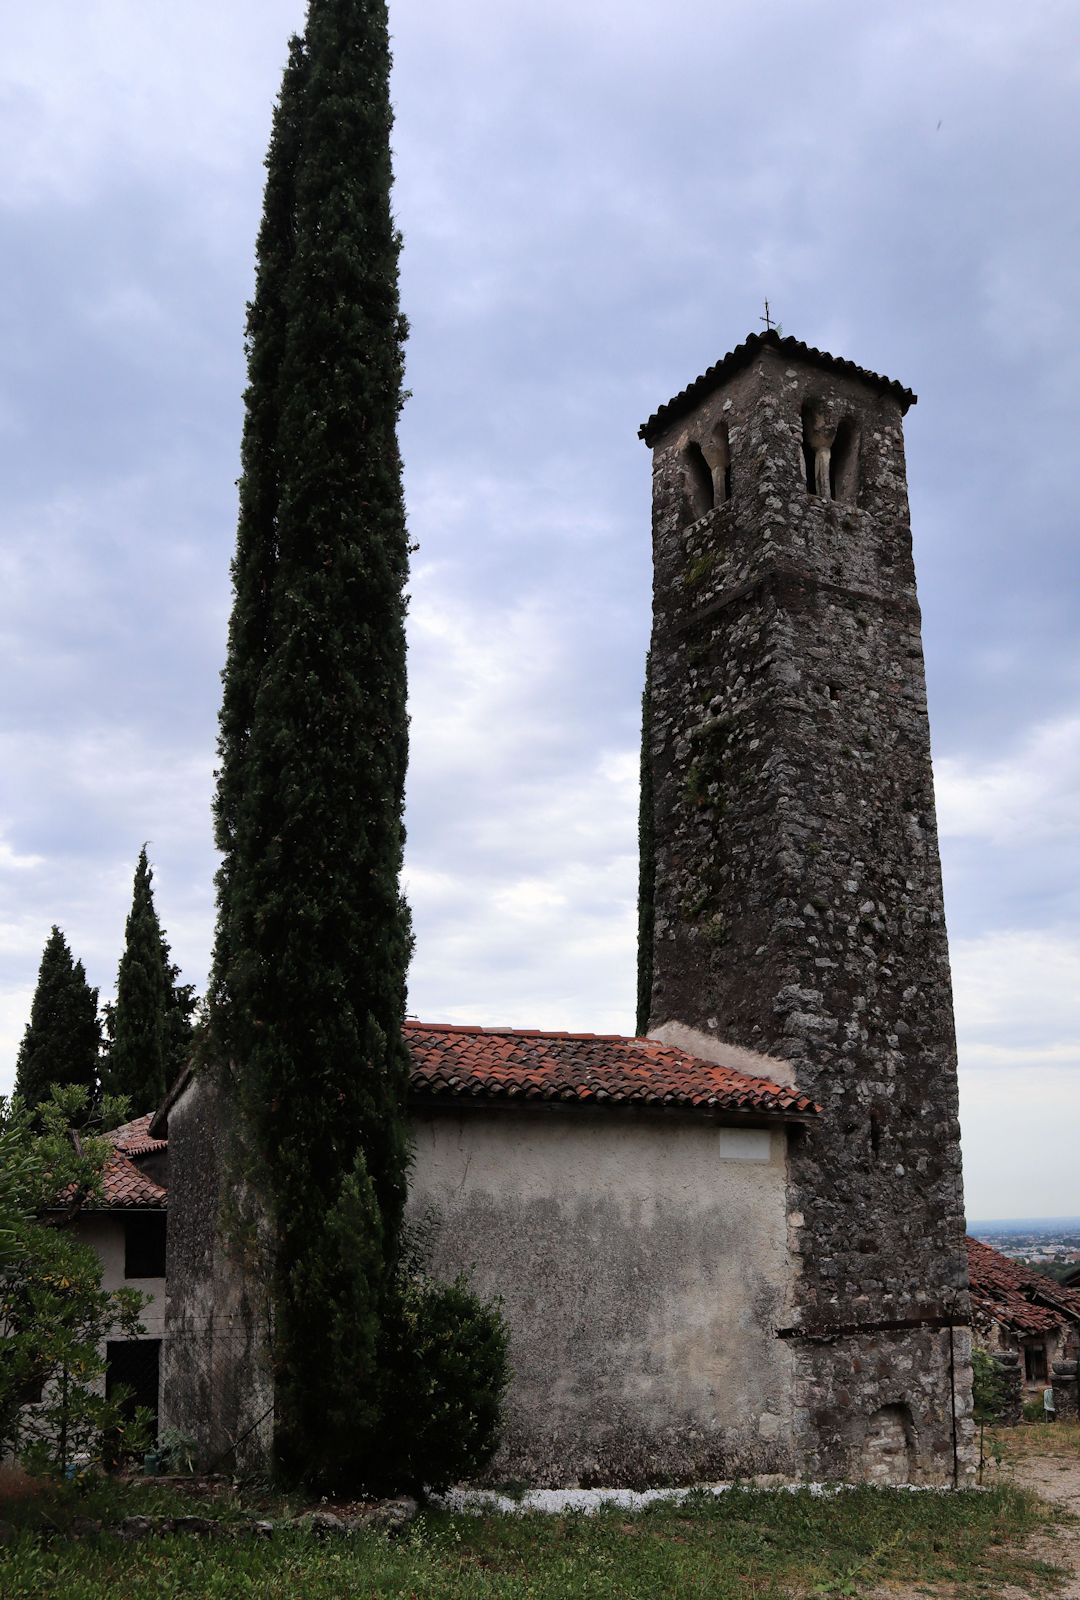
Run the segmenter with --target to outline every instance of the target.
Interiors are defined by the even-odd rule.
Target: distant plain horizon
[[[1068,1216],[1057,1218],[1038,1218],[968,1219],[966,1225],[969,1232],[981,1231],[999,1233],[1080,1232],[1080,1217]]]

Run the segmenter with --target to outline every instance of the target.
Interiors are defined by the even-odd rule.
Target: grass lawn
[[[594,1516],[422,1515],[401,1538],[378,1534],[321,1540],[300,1532],[278,1531],[269,1539],[212,1540],[179,1535],[127,1544],[113,1537],[73,1540],[60,1530],[44,1537],[41,1529],[70,1527],[71,1517],[198,1510],[211,1515],[207,1501],[191,1502],[149,1485],[133,1485],[122,1493],[113,1488],[0,1505],[0,1517],[22,1529],[0,1552],[0,1592],[6,1600],[164,1600],[174,1597],[274,1600],[496,1600],[662,1600],[666,1597],[741,1600],[865,1594],[886,1579],[950,1586],[950,1596],[996,1596],[1009,1581],[1052,1595],[1055,1570],[1024,1555],[1017,1546],[1045,1517],[1037,1501],[1009,1487],[958,1495],[858,1489],[832,1497],[744,1490],[632,1515],[614,1510]],[[224,1498],[214,1512],[225,1520],[239,1513],[236,1504]]]

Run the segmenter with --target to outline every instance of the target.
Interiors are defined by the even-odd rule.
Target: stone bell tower
[[[771,331],[752,336],[655,413],[640,431],[653,453],[654,616],[647,707],[645,791],[654,836],[642,873],[653,924],[644,959],[649,1033],[699,1047],[721,1040],[786,1060],[800,1088],[823,1107],[820,1127],[798,1133],[789,1155],[790,1234],[795,1276],[791,1317],[775,1336],[791,1341],[795,1375],[793,1461],[818,1477],[965,1482],[970,1471],[970,1354],[953,1017],[901,420],[916,396],[899,384]]]

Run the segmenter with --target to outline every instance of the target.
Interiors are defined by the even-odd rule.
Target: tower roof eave
[[[829,371],[856,378],[884,393],[890,394],[898,403],[903,415],[917,400],[917,395],[897,381],[863,368],[855,363],[809,346],[791,336],[784,337],[773,329],[760,333],[750,333],[745,340],[694,380],[682,391],[660,407],[638,430],[640,439],[651,445],[662,430],[692,409],[698,402],[730,376],[750,363],[761,350],[770,349],[790,358],[796,358]]]

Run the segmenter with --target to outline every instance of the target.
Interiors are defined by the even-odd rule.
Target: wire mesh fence
[[[203,1470],[256,1471],[269,1458],[273,1410],[273,1388],[268,1361],[268,1343],[247,1326],[219,1322],[171,1330],[163,1352],[159,1415],[159,1441]]]

